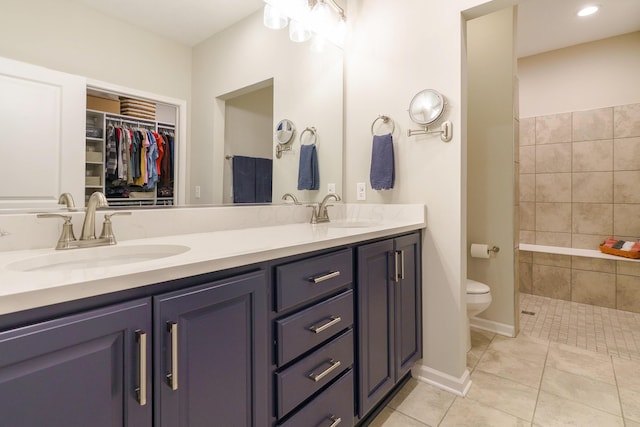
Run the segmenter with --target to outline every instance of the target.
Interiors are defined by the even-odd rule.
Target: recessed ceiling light
[[[587,6],[581,9],[577,14],[578,16],[583,17],[591,15],[595,13],[599,10],[599,6],[591,5],[593,6]]]

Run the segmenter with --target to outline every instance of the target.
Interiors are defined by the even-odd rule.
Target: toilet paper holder
[[[494,245],[493,247],[487,249],[488,252],[493,252],[494,254],[499,252],[500,250],[500,248],[499,247]]]

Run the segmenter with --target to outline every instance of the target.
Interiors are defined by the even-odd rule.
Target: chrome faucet
[[[58,202],[58,204],[62,205],[66,205],[67,209],[71,211],[71,210],[75,210],[75,205],[74,200],[71,194],[67,192],[60,194],[60,196]]]
[[[292,200],[295,205],[301,205],[301,203],[296,197],[296,196],[290,193],[286,193],[282,196],[282,200],[286,200],[289,198]]]
[[[96,239],[95,230],[95,213],[97,207],[107,207],[108,203],[105,196],[102,192],[95,192],[91,194],[88,202],[85,214],[80,240],[92,240]]]
[[[330,222],[327,208],[333,205],[327,205],[328,201],[332,198],[336,201],[340,201],[341,200],[340,196],[334,193],[328,193],[322,200],[318,206],[314,205],[307,205],[313,208],[312,215],[310,222],[313,224]]]

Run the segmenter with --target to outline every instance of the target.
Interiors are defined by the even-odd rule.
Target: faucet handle
[[[310,221],[311,224],[315,224],[317,223],[318,215],[318,205],[316,204],[309,204],[305,206],[307,207],[311,207],[312,209],[312,213]]]
[[[68,249],[70,245],[70,242],[77,241],[73,231],[73,226],[71,222],[72,217],[68,215],[46,213],[43,214],[37,214],[37,218],[54,218],[59,217],[64,220],[62,231],[56,246],[56,249]]]
[[[72,218],[70,215],[57,214],[51,213],[40,213],[42,214],[37,214],[37,218],[55,218],[60,217],[58,218],[63,218],[65,222],[70,222]]]
[[[132,213],[128,211],[121,212],[114,212],[110,214],[104,214],[104,220],[102,229],[101,234],[99,238],[108,240],[110,245],[114,245],[117,243],[112,229],[111,217],[117,215],[131,215]]]
[[[104,217],[105,221],[110,221],[110,218],[113,216],[120,215],[124,216],[127,215],[127,216],[132,214],[132,212],[128,211],[119,211],[109,214],[105,214]]]

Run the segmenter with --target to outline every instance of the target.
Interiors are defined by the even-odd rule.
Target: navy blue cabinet
[[[274,399],[277,425],[291,427],[325,426],[354,426],[354,393],[353,368],[355,356],[354,349],[354,292],[352,288],[353,268],[353,248],[348,248],[322,255],[318,255],[276,266],[274,270],[274,361],[276,365],[274,372]]]
[[[97,427],[152,426],[151,386],[151,376],[146,374],[146,369],[151,367],[150,339],[151,325],[151,305],[149,299],[143,299],[23,327],[0,333],[0,424],[5,426],[52,427],[87,426]]]
[[[72,311],[69,307],[35,310],[30,319],[58,318],[0,332],[0,425],[38,427],[90,426],[95,427],[179,427],[222,426],[244,427],[330,425],[350,426],[363,419],[397,384],[421,355],[421,276],[420,233],[415,233],[358,246],[354,244],[331,252],[262,264],[260,269],[226,278],[220,273],[157,284],[132,294],[120,293],[98,301],[76,302]]]
[[[264,272],[257,272],[154,297],[154,350],[156,362],[154,366],[155,394],[155,425],[159,427],[197,426],[266,426],[270,417],[267,405],[269,360],[267,355],[268,343],[266,288]]]
[[[361,419],[397,384],[421,356],[422,337],[421,326],[421,263],[419,232],[409,235],[364,245],[357,248],[357,301],[358,313],[357,320],[358,342],[358,413]]]

